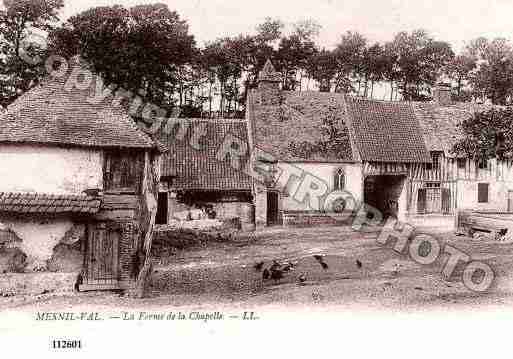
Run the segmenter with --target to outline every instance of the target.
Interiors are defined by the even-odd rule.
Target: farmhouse
[[[269,60],[259,75],[257,87],[248,93],[246,120],[212,120],[176,119],[158,137],[171,149],[164,161],[158,216],[160,223],[166,223],[176,214],[195,206],[212,205],[221,218],[239,217],[247,229],[276,225],[302,225],[335,224],[348,217],[346,212],[365,204],[377,209],[384,219],[391,216],[414,225],[454,228],[456,211],[475,208],[492,211],[513,211],[513,162],[492,160],[485,162],[453,155],[450,149],[462,135],[457,125],[476,112],[486,110],[491,106],[472,103],[452,103],[448,86],[437,86],[433,102],[394,102],[360,99],[337,93],[282,91],[280,87],[280,75]],[[347,192],[354,203],[347,204]]]
[[[336,219],[337,207],[330,203],[332,193],[342,190],[348,191],[356,201],[365,203],[377,209],[386,217],[391,215],[412,224],[453,228],[456,210],[474,208],[498,211],[513,211],[513,175],[511,162],[491,160],[485,163],[466,158],[459,158],[451,154],[452,145],[461,137],[457,124],[477,111],[486,110],[488,106],[468,103],[451,103],[450,88],[439,86],[435,92],[435,100],[429,103],[411,102],[389,102],[360,99],[333,93],[281,91],[279,87],[279,76],[269,61],[260,74],[258,88],[251,91],[248,98],[247,117],[252,153],[253,167],[267,168],[268,180],[254,182],[254,197],[257,227],[279,223],[287,225],[326,223]]]
[[[113,95],[101,101],[93,100],[97,81],[101,81],[100,76],[93,76],[91,86],[72,81],[91,72],[77,63],[68,72],[57,77],[50,77],[15,101],[2,116],[0,132],[0,222],[19,239],[17,246],[26,255],[26,262],[21,270],[27,272],[35,271],[72,272],[80,280],[76,283],[82,290],[95,289],[130,289],[141,265],[143,240],[149,217],[147,198],[156,192],[155,180],[158,176],[161,147],[137,127],[121,107],[112,106]]]

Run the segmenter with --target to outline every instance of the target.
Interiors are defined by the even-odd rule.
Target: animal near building
[[[385,217],[394,216],[403,221],[418,225],[453,227],[455,213],[461,209],[480,209],[494,211],[513,211],[513,165],[511,161],[490,160],[485,162],[455,155],[450,151],[462,134],[457,124],[479,111],[488,110],[490,106],[467,103],[453,103],[450,98],[450,88],[443,86],[436,87],[434,102],[391,102],[360,99],[341,94],[313,92],[293,92],[279,90],[279,76],[269,61],[260,74],[258,88],[249,93],[247,117],[251,134],[254,167],[269,167],[270,179],[265,183],[255,183],[256,224],[261,226],[275,223],[294,224],[323,222],[323,218],[337,218],[332,214],[338,210],[329,201],[331,192],[343,189],[351,193],[355,200],[377,208]]]
[[[343,214],[348,205],[337,201],[337,192],[347,191],[356,203],[349,207],[353,209],[364,203],[377,209],[385,217],[392,216],[415,225],[453,227],[456,212],[461,209],[482,209],[500,211],[513,211],[513,167],[511,162],[491,160],[485,163],[452,154],[452,146],[461,136],[458,124],[476,112],[488,109],[485,105],[450,102],[450,88],[438,86],[433,102],[394,102],[367,100],[336,93],[281,91],[279,75],[269,60],[259,75],[257,88],[248,93],[246,117],[245,121],[183,121],[178,128],[186,128],[204,139],[204,150],[197,150],[175,131],[163,141],[172,149],[167,156],[164,172],[174,178],[170,189],[177,190],[188,189],[190,196],[214,203],[228,216],[247,216],[249,203],[254,205],[254,218],[250,219],[259,227],[273,225],[313,225],[339,222],[337,218],[348,218]],[[225,195],[234,200],[232,205],[226,204]]]
[[[85,89],[75,82],[82,71],[91,72],[74,63],[73,69],[58,77],[50,77],[15,101],[2,116],[2,126],[0,130],[0,219],[6,231],[17,238],[17,248],[23,252],[25,263],[15,271],[72,272],[78,280],[76,284],[81,290],[98,289],[131,289],[144,257],[143,240],[148,227],[147,197],[156,194],[161,147],[135,125],[123,109],[112,105],[113,95],[100,101],[94,100],[95,82]],[[93,76],[93,81],[101,81],[100,76]],[[6,255],[6,248],[1,248],[2,255]]]

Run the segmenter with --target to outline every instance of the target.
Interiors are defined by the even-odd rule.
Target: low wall
[[[423,229],[440,232],[452,231],[456,230],[456,215],[443,215],[431,214],[429,215],[415,215],[407,216],[403,222],[408,224],[414,227],[419,229]]]
[[[288,227],[303,227],[326,226],[337,226],[348,225],[352,223],[353,215],[352,213],[332,213],[310,212],[289,212],[285,211],[283,214],[283,226]]]
[[[0,295],[8,296],[19,295],[35,295],[53,293],[59,294],[64,293],[69,293],[73,292],[77,277],[77,273],[60,273],[42,272],[40,273],[8,273],[0,275]]]

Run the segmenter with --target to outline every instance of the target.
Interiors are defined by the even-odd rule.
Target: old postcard
[[[513,317],[513,81],[513,4],[502,0],[479,1],[325,0],[316,1],[154,0],[4,0],[0,8],[0,345],[5,355],[147,356],[300,357],[461,357],[504,356],[509,342],[507,324]]]

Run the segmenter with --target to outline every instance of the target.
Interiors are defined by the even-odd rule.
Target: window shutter
[[[419,188],[418,192],[418,196],[417,207],[418,213],[424,213],[426,210],[426,189],[424,188]]]

